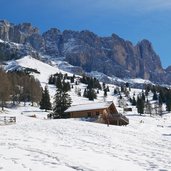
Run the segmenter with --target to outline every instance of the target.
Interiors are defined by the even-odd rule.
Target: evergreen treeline
[[[89,100],[93,100],[97,98],[97,95],[102,88],[99,81],[98,80],[98,79],[91,77],[90,77],[83,75],[81,79],[80,77],[80,82],[84,84],[87,84],[87,87],[84,91],[83,96],[89,99]],[[94,90],[97,89],[97,92]]]
[[[7,73],[2,70],[4,69],[0,69],[0,103],[2,110],[3,110],[7,101],[11,101],[15,106],[16,103],[25,102],[31,102],[33,106],[34,102],[39,103],[41,96],[42,89],[41,88],[40,82],[34,78],[34,77],[24,73],[17,74],[15,73]]]
[[[152,112],[156,114],[162,115],[163,114],[163,110],[162,107],[164,103],[166,106],[166,111],[170,112],[171,110],[171,89],[170,89],[166,87],[157,86],[153,85],[145,85],[144,90],[145,88],[145,93],[144,91],[135,98],[135,94],[132,99],[130,96],[130,101],[132,105],[137,107],[137,109],[138,113],[143,114],[143,113],[147,113],[151,115],[152,113]],[[148,99],[149,93],[153,94],[152,95],[152,102],[150,103]]]
[[[87,89],[91,89],[96,88],[101,90],[102,89],[100,84],[98,80],[98,79],[91,77],[90,77],[83,75],[81,79],[80,77],[80,82],[84,84],[85,84],[89,85],[87,87]]]
[[[66,75],[68,74],[57,73],[55,74],[50,76],[48,82],[48,84],[56,85],[59,79],[62,80],[70,80],[71,83],[74,83],[75,75],[71,76]]]
[[[150,85],[146,85],[145,88],[145,93],[148,97],[148,93],[151,92],[153,93],[153,100],[158,101],[158,103],[161,107],[162,104],[166,104],[166,110],[170,112],[171,110],[171,89],[170,89],[166,87],[158,86]]]

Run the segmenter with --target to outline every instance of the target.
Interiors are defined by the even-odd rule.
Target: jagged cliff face
[[[31,55],[34,57],[38,58],[39,56],[38,52],[35,50],[40,50],[43,45],[44,42],[42,37],[43,36],[39,35],[39,32],[37,28],[33,28],[31,24],[29,23],[25,23],[17,25],[12,24],[7,21],[3,20],[1,21],[0,22],[0,39],[4,41],[0,41],[0,59],[8,60],[14,58],[19,58],[26,55]]]
[[[133,46],[131,42],[125,41],[117,36],[113,34],[111,37],[107,37],[101,38],[88,31],[78,33],[73,39],[69,38],[64,42],[70,42],[71,47],[68,51],[63,54],[66,58],[66,60],[70,63],[74,65],[82,66],[86,71],[93,71],[91,70],[102,72],[110,76],[114,75],[120,77],[140,77],[146,79],[156,79],[156,74],[164,74],[164,71],[161,65],[160,59],[154,51],[150,42],[146,40],[142,41],[135,46]],[[64,35],[64,36],[66,40],[66,36]]]
[[[144,40],[140,42],[134,46],[130,41],[126,41],[114,34],[109,37],[100,37],[93,33],[89,31],[81,31],[81,32],[66,30],[62,32],[54,27],[41,35],[38,29],[34,27],[29,23],[25,23],[17,25],[12,24],[6,21],[0,21],[0,39],[4,40],[7,45],[8,41],[8,49],[2,40],[0,43],[0,50],[1,54],[8,54],[11,58],[11,55],[19,57],[23,55],[30,54],[34,57],[39,57],[39,53],[53,57],[53,58],[64,57],[66,61],[73,65],[82,67],[87,72],[93,71],[97,71],[102,72],[110,76],[115,76],[123,78],[126,77],[130,77],[132,78],[139,77],[157,82],[161,82],[162,81],[167,82],[171,80],[171,74],[170,69],[164,70],[161,65],[160,59],[153,49],[152,44],[148,40]],[[11,46],[11,42],[17,43],[20,45],[12,44]]]

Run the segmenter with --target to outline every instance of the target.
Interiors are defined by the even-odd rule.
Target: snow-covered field
[[[0,170],[5,171],[59,171],[72,171],[76,170],[83,171],[147,171],[167,171],[171,170],[171,114],[165,114],[162,118],[158,116],[153,117],[147,116],[138,116],[135,109],[130,113],[126,114],[129,119],[130,124],[126,126],[109,126],[101,124],[87,122],[74,119],[47,120],[46,117],[47,113],[43,112],[36,107],[32,107],[27,104],[27,106],[20,105],[22,106],[12,109],[6,109],[4,113],[0,111],[0,116],[5,115],[16,116],[17,120],[16,124],[3,126],[5,125],[0,126]],[[19,60],[18,62],[25,67],[36,65],[41,74],[35,76],[40,80],[42,84],[45,84],[49,75],[58,71],[58,69],[46,65],[31,58],[23,60]],[[86,98],[78,97],[74,92],[74,88],[70,93],[73,100],[73,104],[86,103],[88,102]],[[49,86],[52,97],[55,92],[54,86]],[[116,98],[110,95],[109,94],[107,100],[112,100],[116,103]],[[98,101],[104,100],[101,92],[98,96]],[[36,114],[37,118],[29,117]],[[84,87],[84,85],[80,85],[80,87]],[[141,90],[134,90],[137,92]]]
[[[130,124],[127,126],[111,126],[107,127],[106,125],[81,121],[72,119],[50,120],[42,119],[47,115],[35,108],[29,107],[19,107],[18,109],[5,111],[9,114],[17,117],[17,123],[13,125],[3,126],[0,127],[0,170],[9,171],[22,171],[27,170],[40,171],[46,171],[57,170],[62,171],[73,170],[96,171],[122,171],[129,170],[131,171],[152,170],[171,170],[171,115],[166,115],[162,118],[141,117],[129,114]],[[28,113],[38,115],[38,118],[34,118],[28,117]]]

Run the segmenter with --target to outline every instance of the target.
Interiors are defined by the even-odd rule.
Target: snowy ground
[[[17,116],[17,123],[13,125],[3,126],[0,127],[0,170],[9,171],[21,171],[28,170],[39,171],[37,170],[46,171],[57,170],[62,171],[73,170],[96,171],[123,171],[128,170],[132,171],[151,170],[159,170],[157,171],[171,170],[171,115],[166,115],[162,118],[141,117],[139,116],[129,115],[130,123],[128,126],[118,127],[120,126],[111,126],[107,127],[106,125],[86,122],[72,119],[62,120],[49,120],[43,119],[46,114],[40,112],[37,108],[27,107],[21,107],[16,110],[10,110],[6,111],[7,115]],[[39,118],[34,118],[28,117],[28,113],[36,114]]]
[[[16,124],[3,126],[0,126],[0,170],[5,171],[52,171],[72,171],[76,170],[83,171],[147,171],[167,171],[171,170],[171,114],[164,115],[161,119],[159,116],[152,117],[146,116],[138,116],[135,108],[132,113],[126,114],[129,119],[130,124],[126,126],[111,126],[107,127],[106,125],[81,121],[77,119],[55,120],[47,120],[46,117],[47,113],[41,111],[36,107],[32,107],[28,105],[25,107],[21,106],[14,109],[8,109],[4,112],[0,112],[0,116],[5,115],[17,116],[17,120]],[[59,71],[58,69],[48,65],[29,57],[27,57],[22,60],[18,60],[18,63],[25,67],[33,67],[39,70],[41,74],[39,75],[35,75],[41,82],[43,86],[47,83],[47,79],[49,75]],[[91,103],[87,99],[76,95],[74,87],[70,93],[73,100],[73,104]],[[107,101],[112,99],[117,106],[117,98],[112,96],[112,91],[108,93]],[[49,89],[52,100],[55,93],[55,86],[49,86]],[[104,101],[103,92],[101,91],[96,101]],[[85,86],[86,85],[80,84],[80,86],[82,94]],[[130,93],[138,93],[142,90],[135,90]],[[37,119],[29,116],[37,115]],[[110,89],[114,88],[110,85]]]

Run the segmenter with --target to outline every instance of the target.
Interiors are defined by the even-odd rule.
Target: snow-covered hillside
[[[148,170],[153,171],[171,171],[171,114],[165,114],[162,118],[158,116],[149,117],[149,115],[139,116],[135,107],[133,111],[125,114],[129,119],[130,123],[126,126],[110,126],[82,121],[78,119],[73,119],[47,120],[46,117],[47,113],[42,111],[36,107],[31,107],[28,103],[26,107],[22,105],[16,108],[6,109],[5,112],[0,111],[0,116],[8,115],[17,116],[17,121],[15,125],[0,126],[0,170],[5,171],[22,171],[26,170],[31,171],[49,171],[53,170],[58,171],[72,171],[76,170],[89,171],[144,171]],[[39,74],[33,74],[41,83],[43,87],[46,83],[49,76],[57,72],[65,72],[28,56],[16,61],[21,66],[36,69],[41,73]],[[73,104],[93,103],[85,98],[77,96],[74,89],[81,88],[82,94],[85,87],[85,84],[74,85],[74,87],[70,93],[72,97]],[[116,105],[118,110],[122,112],[122,109],[117,106],[117,97],[113,96],[113,92],[114,91],[110,91],[105,101],[113,100]],[[55,86],[49,86],[49,89],[52,99],[55,92]],[[103,91],[100,92],[96,101],[104,101]],[[138,93],[142,90],[132,89],[131,93]],[[109,85],[111,90],[116,86],[113,85]],[[37,118],[29,117],[36,114]]]
[[[27,56],[25,57],[15,61],[10,61],[6,67],[5,69],[7,70],[11,70],[17,66],[19,67],[20,65],[20,67],[36,69],[36,70],[41,73],[39,74],[34,74],[34,76],[42,82],[46,82],[47,84],[47,81],[50,75],[55,73],[60,71],[58,70],[60,69],[51,66],[36,59],[31,57],[32,56]]]

